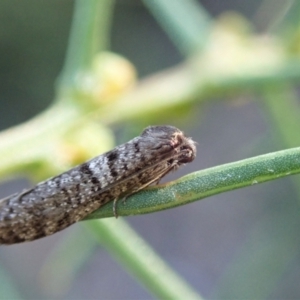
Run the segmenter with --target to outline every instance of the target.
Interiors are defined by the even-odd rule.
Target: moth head
[[[195,159],[196,155],[196,144],[192,139],[188,137],[184,137],[182,140],[181,145],[180,143],[178,147],[179,149],[179,158],[178,162],[179,164],[183,164],[191,162]]]
[[[175,150],[177,159],[179,165],[187,163],[193,161],[196,156],[196,144],[190,137],[186,137],[183,132],[173,126],[165,125],[163,126],[149,126],[143,131],[141,135],[144,136],[155,139],[161,139],[166,140],[166,143],[169,143],[171,147]]]

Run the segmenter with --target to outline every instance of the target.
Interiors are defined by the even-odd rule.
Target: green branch
[[[97,53],[108,49],[110,34],[110,28],[112,17],[114,1],[110,0],[88,0],[90,1],[82,0],[76,0],[74,8],[74,12],[68,48],[67,51],[66,58],[62,73],[59,79],[59,88],[76,88],[76,77],[79,73],[87,70],[91,67],[92,61]]]
[[[119,219],[118,221],[111,219],[101,220],[91,222],[85,222],[88,228],[101,245],[105,246],[110,254],[125,267],[130,274],[143,285],[158,299],[196,299],[200,300],[203,298],[179,276],[171,268],[163,259],[159,257],[153,249],[123,220]]]
[[[200,3],[194,0],[177,1],[167,0],[143,0],[144,5],[148,8],[161,26],[172,40],[183,55],[187,56],[203,48],[207,41],[207,38],[209,34],[212,23],[211,18],[206,10],[202,7]]]
[[[267,154],[215,167],[190,174],[172,182],[159,186],[146,189],[128,198],[124,204],[119,200],[118,207],[118,216],[124,216],[149,213],[179,206],[217,194],[228,191],[272,180],[289,175],[300,173],[300,147]],[[87,219],[93,219],[109,217],[113,217],[113,212],[112,203],[109,203],[102,208],[91,214]]]

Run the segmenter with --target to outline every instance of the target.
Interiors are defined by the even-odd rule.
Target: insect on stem
[[[113,209],[114,215],[117,219],[117,199],[123,199],[154,183],[158,183],[162,177],[181,166],[194,160],[196,153],[195,142],[190,138],[185,136],[183,132],[172,126],[149,126],[141,134],[128,142],[73,168],[68,171],[40,183],[34,187],[19,194],[15,194],[0,201],[0,244],[11,244],[34,240],[57,232],[84,218],[88,215],[108,202],[113,201]]]

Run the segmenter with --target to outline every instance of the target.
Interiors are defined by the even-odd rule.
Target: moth
[[[114,201],[114,213],[117,217],[116,206],[117,200],[125,198],[152,184],[158,184],[161,178],[170,172],[176,170],[179,166],[193,161],[196,155],[195,142],[190,138],[185,136],[183,132],[172,126],[149,126],[140,135],[108,152],[98,156],[59,175],[51,178],[38,184],[34,187],[23,192],[8,197],[0,201],[0,244],[11,244],[30,241],[50,235],[59,231],[82,219],[108,202]]]

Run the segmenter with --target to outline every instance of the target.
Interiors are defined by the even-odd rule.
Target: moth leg
[[[33,188],[25,190],[24,190],[16,197],[19,199],[25,195],[30,193],[31,191],[32,193]]]
[[[128,197],[136,193],[140,190],[148,186],[150,184],[146,184],[148,185],[145,185],[134,191],[126,195],[125,195],[122,197],[115,198],[113,202],[113,211],[115,218],[118,218],[117,207],[117,203],[119,199],[120,201],[121,199],[122,203],[126,204],[126,201]]]
[[[131,192],[131,193],[128,194],[123,197],[122,198],[122,202],[125,204],[128,197],[134,194],[147,187],[154,183],[154,184],[158,184],[161,178],[160,176],[157,180],[154,180],[148,183],[147,183]]]
[[[135,191],[134,192],[129,194],[122,197],[115,198],[113,202],[113,211],[115,218],[118,218],[117,207],[117,203],[119,199],[120,201],[121,199],[122,203],[126,204],[126,200],[127,198],[135,193],[141,189],[139,189]]]
[[[19,193],[14,193],[14,194],[1,199],[0,198],[0,202],[3,202],[9,199],[16,197],[17,199],[18,200],[25,195],[31,192],[34,189],[30,188],[32,189],[27,189],[26,191],[26,189]]]
[[[161,176],[160,178],[155,181],[154,184],[155,185],[159,185],[160,181],[162,178]]]
[[[134,194],[150,185],[152,183],[148,183],[144,185],[143,186],[138,188],[139,189],[136,189],[130,193],[122,197],[122,201],[125,205],[126,203],[126,201],[128,197]]]
[[[10,195],[4,198],[1,198],[0,202],[2,203],[3,202],[14,197],[19,197],[17,198],[18,200],[20,196],[19,195],[19,193],[15,193],[12,195]]]
[[[154,181],[153,182],[154,185],[158,185],[159,184],[161,179],[166,175],[171,172],[175,169],[174,166],[170,166],[161,176]]]
[[[170,166],[163,174],[161,174],[157,177],[151,181],[136,189],[127,194],[122,197],[121,197],[114,199],[113,204],[113,212],[115,217],[118,218],[117,209],[117,201],[120,199],[122,199],[122,203],[124,203],[125,204],[128,197],[149,186],[152,184],[158,185],[161,179],[174,168],[174,166]]]
[[[113,212],[116,219],[118,218],[117,209],[117,202],[119,198],[115,198],[113,202]]]
[[[118,218],[117,208],[117,204],[118,200],[122,200],[123,204],[124,202],[125,204],[127,197],[128,197],[133,194],[129,194],[121,198],[119,197],[120,198],[115,198],[113,202],[113,211],[115,218]]]

